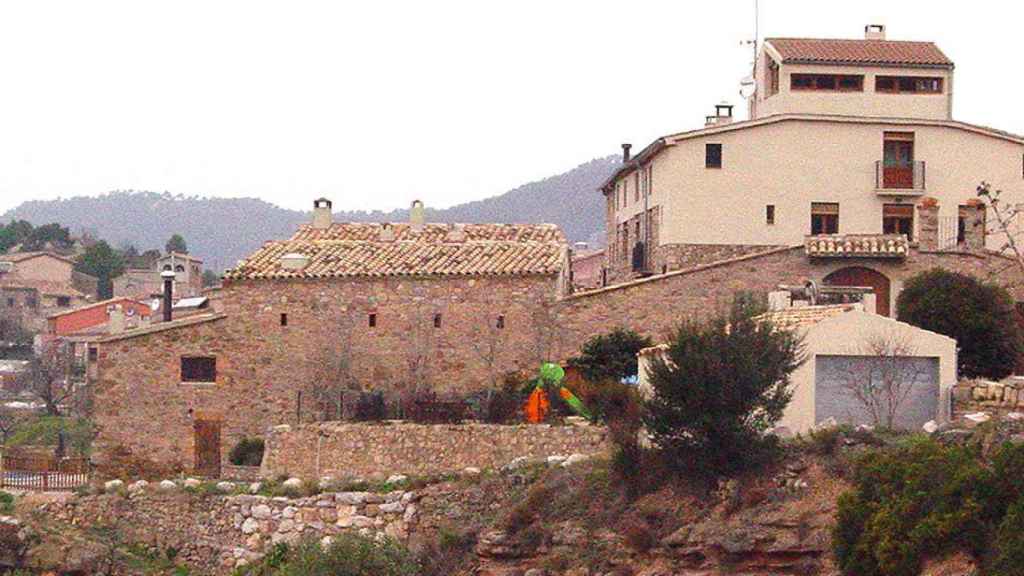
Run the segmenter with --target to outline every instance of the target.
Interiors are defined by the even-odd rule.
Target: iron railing
[[[876,190],[924,191],[926,187],[926,165],[924,161],[917,161],[901,163],[890,163],[883,161],[876,161]]]
[[[69,491],[89,483],[90,467],[88,458],[80,457],[58,459],[49,456],[31,455],[27,456],[3,454],[0,458],[0,488],[13,488],[27,490],[52,491]]]

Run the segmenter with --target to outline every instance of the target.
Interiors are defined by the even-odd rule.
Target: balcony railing
[[[893,164],[882,161],[876,161],[876,189],[879,193],[892,194],[922,194],[926,188],[926,165],[924,161],[917,161]]]

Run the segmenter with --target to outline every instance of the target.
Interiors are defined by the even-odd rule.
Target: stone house
[[[158,461],[215,474],[230,449],[244,435],[262,435],[269,426],[294,422],[317,409],[313,398],[334,397],[345,388],[396,391],[427,387],[437,391],[468,392],[494,385],[506,372],[531,368],[555,354],[560,343],[549,337],[556,297],[566,289],[569,250],[561,231],[553,225],[489,224],[445,225],[422,222],[422,204],[415,205],[410,223],[333,223],[327,200],[317,200],[313,224],[302,226],[291,239],[269,242],[225,274],[214,312],[197,314],[101,338],[96,343],[94,402],[100,451],[122,445]]]
[[[156,260],[150,268],[129,268],[120,276],[113,279],[113,296],[118,297],[126,297],[141,300],[160,300],[163,292],[163,282],[159,274],[165,271],[174,271],[176,275],[174,282],[174,294],[181,298],[200,297],[203,289],[202,283],[203,261],[196,257],[185,253],[171,252]]]
[[[928,254],[943,253],[942,261],[970,268],[1006,243],[1001,231],[993,229],[995,219],[976,198],[976,188],[983,180],[1002,190],[1004,204],[1024,205],[1024,137],[952,119],[954,65],[934,43],[886,40],[884,27],[868,27],[864,40],[766,38],[759,53],[749,100],[750,120],[734,122],[731,105],[721,104],[701,129],[660,137],[633,157],[625,145],[622,167],[602,186],[607,214],[606,284],[613,284],[783,248],[802,247],[806,260],[799,268],[806,278],[825,285],[874,287],[879,314],[890,315],[907,274],[918,269],[903,262],[932,259]]]
[[[0,255],[0,308],[6,318],[16,319],[29,332],[36,334],[45,332],[48,315],[85,304],[96,296],[97,280],[91,276],[74,271],[74,260],[53,252],[24,252]]]

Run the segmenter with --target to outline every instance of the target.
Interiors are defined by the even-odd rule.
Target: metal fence
[[[56,459],[52,457],[36,455],[27,456],[2,454],[0,458],[0,488],[10,488],[43,491],[68,491],[89,483],[90,467],[88,458],[80,457]]]

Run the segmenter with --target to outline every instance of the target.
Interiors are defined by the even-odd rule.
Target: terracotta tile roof
[[[173,321],[155,323],[126,330],[120,333],[114,334],[96,340],[101,343],[111,342],[121,340],[157,333],[184,327],[211,322],[226,318],[226,315],[222,313],[210,313],[208,314],[192,315],[172,320]]]
[[[802,306],[798,306],[770,312],[760,315],[756,319],[770,321],[774,327],[788,330],[807,328],[827,319],[855,310],[862,309],[860,304],[848,304]]]
[[[908,250],[908,242],[906,236],[902,235],[821,235],[805,237],[805,252],[808,256],[815,257],[855,258],[860,257],[885,258],[903,258],[907,256]]]
[[[771,44],[783,59],[785,63],[818,63],[864,65],[875,65],[948,68],[953,66],[953,62],[932,42],[876,40],[827,39],[782,38],[767,38],[765,42]]]
[[[407,223],[337,223],[326,229],[303,226],[290,240],[269,242],[234,268],[223,273],[225,279],[310,278],[369,276],[444,275],[494,275],[555,274],[561,270],[567,243],[559,227],[549,224],[426,224],[418,229]],[[299,270],[287,269],[281,265],[282,256],[300,254],[308,258],[308,263]]]
[[[70,263],[75,264],[74,260],[66,256],[52,252],[44,251],[33,251],[29,252],[17,252],[5,254],[0,254],[0,262],[9,262],[16,263],[25,261],[40,256],[48,256]]]

